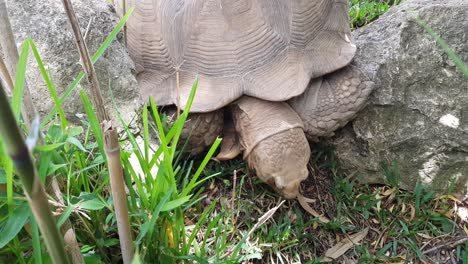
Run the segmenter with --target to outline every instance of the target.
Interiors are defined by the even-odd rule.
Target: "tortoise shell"
[[[127,44],[130,55],[135,62],[140,89],[143,99],[153,95],[157,104],[162,105],[176,104],[180,101],[180,108],[184,108],[194,80],[198,75],[199,81],[197,93],[191,109],[192,112],[208,112],[220,108],[245,95],[271,101],[284,101],[303,93],[311,79],[334,71],[347,65],[352,59],[357,49],[352,43],[348,19],[348,0],[145,0],[141,1],[127,0],[127,7],[136,5],[136,9],[127,23],[128,29]],[[121,1],[117,1],[117,10],[122,11]]]

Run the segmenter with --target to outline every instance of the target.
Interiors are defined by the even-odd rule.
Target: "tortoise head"
[[[299,193],[301,182],[307,179],[309,173],[307,166],[310,156],[310,148],[303,132],[301,128],[294,128],[275,135],[264,140],[255,148],[247,159],[251,167],[255,168],[257,175],[260,179],[268,184],[286,199],[295,199]]]
[[[251,168],[255,169],[257,175],[262,181],[267,183],[271,186],[284,197],[288,199],[292,199],[296,198],[299,192],[300,183],[307,178],[308,174],[307,166],[310,158],[310,147],[303,130],[302,122],[299,117],[290,106],[283,102],[274,102],[266,101],[251,97],[244,97],[236,102],[236,107],[232,107],[233,118],[239,137],[241,145],[244,149],[244,157]]]
[[[307,178],[308,174],[307,168],[300,170],[296,168],[290,169],[292,168],[285,168],[272,174],[270,179],[267,183],[286,199],[294,199],[298,197],[300,187],[300,183]]]

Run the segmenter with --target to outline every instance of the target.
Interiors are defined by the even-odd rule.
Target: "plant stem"
[[[9,73],[3,58],[0,57],[0,74],[1,74],[0,78],[4,80],[7,87],[7,88],[5,91],[7,95],[8,96],[12,94],[14,85],[10,74]]]
[[[87,48],[82,36],[77,18],[70,0],[62,0],[66,12],[74,34],[76,43],[80,54],[83,68],[87,76],[88,81],[90,85],[94,106],[97,110],[97,116],[101,124],[103,135],[105,151],[109,169],[111,189],[113,198],[119,236],[123,261],[126,264],[130,264],[133,259],[133,247],[127,205],[127,200],[125,190],[120,153],[120,148],[117,133],[105,109],[96,74]]]
[[[91,90],[93,100],[97,111],[97,115],[100,121],[107,120],[108,116],[104,106],[103,100],[99,86],[98,80],[85,42],[81,33],[79,23],[70,0],[62,0],[64,7],[72,29],[75,39],[76,45],[78,49],[80,56],[83,68],[86,74]]]
[[[16,77],[16,67],[18,64],[19,56],[11,26],[6,5],[5,0],[0,0],[0,47],[2,48],[3,54],[5,58],[5,63],[8,68],[10,75],[13,79]],[[22,114],[25,125],[29,127],[36,113],[36,112],[30,93],[27,83],[25,83],[24,92]]]
[[[82,255],[73,229],[69,219],[68,218],[62,226],[61,232],[64,237],[65,242],[67,250],[71,259],[74,264],[84,264],[84,259]],[[8,89],[5,89],[5,93],[6,91],[8,97],[8,91],[13,94],[13,89],[14,85],[11,77],[9,73],[5,62],[0,57],[0,71]],[[54,199],[59,200],[63,200],[62,195],[59,189],[57,179],[54,177],[49,177],[46,179],[50,184],[47,185],[51,187],[47,189],[48,194],[49,192]],[[5,184],[0,184],[0,191],[5,190]],[[17,64],[11,66],[12,69],[16,68]],[[19,63],[16,61],[11,61],[11,63]],[[41,137],[39,135],[39,141],[41,141]],[[34,104],[32,107],[34,108]]]
[[[10,108],[8,100],[4,91],[3,85],[0,81],[0,135],[5,143],[6,149],[9,155],[13,161],[18,175],[22,183],[23,188],[31,209],[43,236],[48,250],[53,263],[69,263],[65,250],[62,238],[56,225],[56,222],[49,208],[48,200],[42,184],[37,174],[30,154],[21,134],[21,132],[16,122],[11,108]]]
[[[62,235],[66,246],[67,252],[73,264],[84,264],[85,262],[82,254],[81,253],[79,245],[77,241],[75,232],[71,223],[68,218],[62,225],[60,229]],[[64,204],[64,200],[59,186],[57,178],[53,176],[49,176],[46,180],[46,187],[47,191],[51,196],[54,199],[58,201],[62,204]]]

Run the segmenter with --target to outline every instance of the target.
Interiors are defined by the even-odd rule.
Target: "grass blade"
[[[193,176],[191,180],[185,189],[182,191],[181,196],[184,196],[188,194],[192,189],[198,185],[197,179],[201,174],[203,170],[209,161],[220,144],[222,139],[218,138],[217,138],[204,158],[202,162]]]
[[[7,204],[10,210],[12,209],[13,201],[13,163],[9,156],[8,156],[6,152],[5,145],[0,140],[0,155],[2,163],[0,163],[2,165],[5,172],[6,178],[6,186],[7,200]]]
[[[34,263],[37,264],[42,264],[42,253],[40,241],[40,236],[38,227],[37,223],[33,217],[31,217],[30,220],[31,224],[32,236],[32,243],[33,247]]]
[[[416,22],[431,36],[450,58],[464,75],[468,78],[468,66],[466,66],[463,62],[455,53],[443,39],[429,26],[422,19],[418,17],[416,17]]]
[[[55,88],[45,68],[42,60],[34,42],[29,36],[26,40],[29,44],[36,60],[38,64],[40,71],[48,89],[51,96],[53,100],[55,107],[58,111],[61,121],[62,129],[64,129],[68,126],[68,122],[66,118],[62,108],[60,104],[56,89]]]
[[[93,64],[100,58],[107,49],[128,20],[134,9],[134,7],[132,7],[119,22],[105,40],[100,46],[91,59]],[[67,99],[70,94],[78,85],[85,75],[82,70],[77,76],[73,82],[60,98],[58,103],[62,104]],[[45,126],[52,118],[55,115],[57,108],[53,107],[47,116],[40,125]]]
[[[146,242],[149,243],[151,242],[152,235],[155,227],[156,227],[156,222],[163,207],[164,206],[171,195],[172,193],[171,189],[170,191],[166,193],[164,197],[163,197],[158,205],[154,211],[151,218],[148,231]]]
[[[31,209],[37,221],[52,260],[56,262],[68,263],[68,260],[63,243],[63,240],[55,224],[55,220],[49,208],[48,199],[43,186],[38,176],[30,153],[23,138],[12,109],[11,109],[3,87],[2,82],[0,82],[0,135],[6,147],[7,152],[12,159],[16,169],[16,173],[21,180],[22,186]]]
[[[5,224],[1,226],[0,231],[1,236],[0,237],[0,248],[2,248],[14,238],[21,230],[29,218],[30,214],[29,208],[27,203],[23,203],[14,209],[9,215],[7,220]]]
[[[24,41],[22,46],[18,63],[17,67],[17,71],[15,81],[15,85],[13,93],[12,101],[12,105],[11,105],[16,121],[19,121],[25,85],[25,76],[28,57],[29,51],[29,41]]]
[[[93,109],[93,107],[89,99],[89,98],[84,90],[80,90],[80,93],[87,116],[89,121],[90,127],[96,139],[100,153],[105,158],[106,156],[103,143],[101,127],[99,123],[98,119]]]

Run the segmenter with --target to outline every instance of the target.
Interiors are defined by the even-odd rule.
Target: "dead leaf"
[[[402,214],[406,213],[406,204],[404,203],[403,202],[400,213]]]
[[[297,215],[293,212],[290,210],[289,212],[288,210],[288,215],[291,222],[291,223],[295,223],[297,219]]]
[[[326,251],[325,253],[325,257],[322,262],[330,262],[336,259],[341,256],[367,236],[369,229],[368,227],[359,232],[344,238],[343,240],[339,242],[334,246]]]
[[[394,201],[396,197],[397,192],[393,192],[389,197],[387,200],[387,203],[390,203]]]
[[[378,194],[376,194],[375,199],[379,201],[377,203],[375,209],[377,212],[380,212],[381,208],[381,202],[382,202],[381,198],[384,198]]]
[[[297,199],[302,207],[308,212],[312,215],[317,218],[322,222],[324,223],[328,223],[330,220],[327,218],[321,215],[313,209],[311,208],[307,202],[307,201],[312,199],[306,198],[300,194],[297,197]]]
[[[461,203],[462,201],[456,198],[455,196],[451,195],[442,195],[436,198],[437,200],[448,199],[453,201],[457,203]]]
[[[428,239],[432,239],[433,237],[427,234],[422,233],[418,233],[416,234],[423,238]]]
[[[411,209],[410,220],[408,221],[412,221],[415,217],[416,213],[415,210],[416,210],[414,206],[410,204],[411,205],[409,205]]]
[[[386,234],[384,234],[380,240],[380,247],[383,248],[387,241],[388,235]]]
[[[393,188],[389,189],[386,190],[386,191],[382,193],[383,197],[384,195],[385,197],[390,195],[394,193],[395,191],[395,189]]]
[[[319,227],[319,223],[318,222],[314,222],[312,225],[312,229],[315,230]]]

